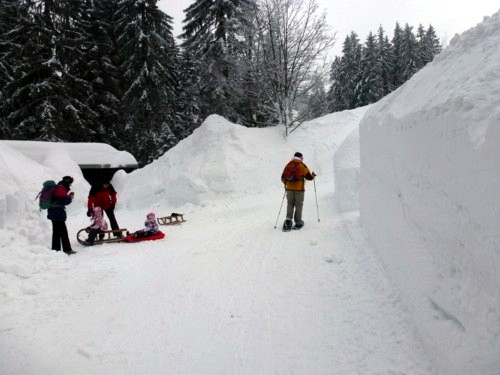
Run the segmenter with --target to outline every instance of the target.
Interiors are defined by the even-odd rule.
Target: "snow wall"
[[[360,123],[360,156],[361,160],[360,207],[362,222],[391,279],[400,289],[402,297],[409,310],[415,329],[442,374],[500,374],[500,11],[453,40],[450,46],[402,87],[372,107]]]

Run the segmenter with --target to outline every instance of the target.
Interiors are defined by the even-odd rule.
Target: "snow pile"
[[[398,90],[371,108],[360,124],[361,156],[361,220],[394,282],[399,286],[412,315],[418,333],[444,374],[498,374],[500,370],[500,109],[500,11],[474,28],[452,40],[451,46]]]
[[[212,115],[189,137],[182,141],[167,153],[149,165],[128,175],[124,173],[116,173],[113,183],[130,209],[135,209],[147,202],[153,209],[158,207],[158,202],[174,208],[185,204],[202,205],[209,201],[223,199],[229,202],[242,196],[263,194],[271,187],[278,190],[283,187],[280,182],[280,175],[284,165],[288,162],[296,151],[302,152],[305,157],[304,161],[318,176],[319,189],[332,181],[333,172],[332,155],[340,146],[339,140],[343,141],[357,126],[368,107],[325,116],[305,124],[297,133],[287,139],[275,128],[252,129],[231,123],[217,115]]]

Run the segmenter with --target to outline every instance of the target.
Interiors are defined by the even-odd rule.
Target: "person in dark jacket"
[[[92,216],[93,211],[95,207],[101,207],[106,214],[109,220],[110,225],[113,230],[120,230],[119,226],[115,217],[114,210],[117,200],[117,195],[116,191],[112,185],[109,181],[103,181],[105,182],[94,185],[90,190],[88,198],[88,207],[87,216]],[[116,237],[122,237],[121,232],[117,232],[113,235]]]
[[[61,250],[61,244],[64,252],[69,255],[77,253],[72,250],[71,244],[69,240],[67,228],[65,223],[67,216],[65,206],[70,204],[74,197],[74,193],[70,192],[70,187],[73,182],[73,178],[70,176],[64,176],[61,181],[57,184],[52,195],[52,203],[48,210],[47,218],[52,221],[52,226],[53,230],[52,235],[52,250],[59,251]]]
[[[300,152],[296,152],[293,158],[290,162],[296,164],[298,178],[291,181],[285,180],[285,170],[282,174],[281,179],[285,187],[287,200],[287,210],[286,219],[283,226],[283,230],[288,230],[292,228],[292,218],[295,223],[294,229],[299,229],[303,227],[304,223],[302,219],[302,212],[305,193],[305,180],[313,180],[316,175],[315,173],[310,171],[308,167],[303,162],[303,156]]]

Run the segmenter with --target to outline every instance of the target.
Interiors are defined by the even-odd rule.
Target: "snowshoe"
[[[286,219],[283,225],[283,231],[286,232],[290,231],[292,228],[292,220],[288,219]]]

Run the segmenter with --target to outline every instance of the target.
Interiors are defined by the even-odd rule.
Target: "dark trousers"
[[[94,243],[98,234],[99,235],[102,233],[102,236],[104,236],[101,229],[91,229],[89,232],[88,239],[89,243],[94,244]],[[104,237],[99,236],[100,238],[101,239]]]
[[[117,222],[114,213],[114,209],[112,208],[108,208],[110,209],[105,210],[107,216],[109,220],[110,224],[112,230],[116,230],[120,229]],[[118,233],[114,234],[117,235],[118,235]]]
[[[52,221],[52,225],[53,229],[52,236],[52,250],[61,251],[61,242],[62,246],[64,252],[68,252],[72,251],[71,245],[69,240],[68,233],[65,221]]]

